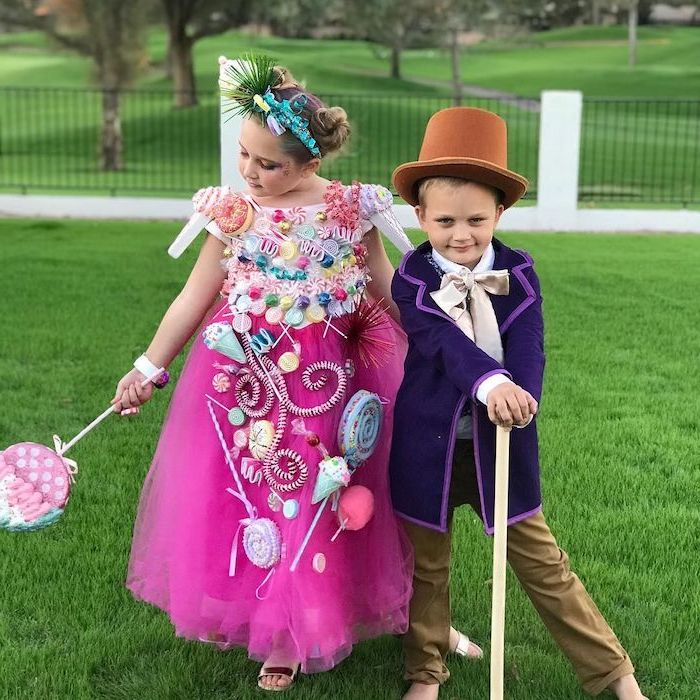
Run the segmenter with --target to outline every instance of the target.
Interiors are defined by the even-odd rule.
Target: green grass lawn
[[[137,83],[138,93],[124,96],[125,170],[117,173],[100,173],[97,162],[101,107],[98,93],[83,92],[90,84],[90,62],[50,45],[38,33],[0,35],[0,100],[0,187],[5,191],[184,195],[218,180],[218,100],[216,92],[216,67],[219,54],[234,56],[247,49],[265,51],[277,57],[330,102],[345,106],[354,124],[354,136],[346,157],[327,164],[325,174],[347,181],[357,179],[388,184],[393,167],[417,155],[424,125],[431,112],[449,105],[449,59],[443,50],[406,51],[403,62],[404,80],[389,80],[387,60],[364,41],[292,40],[231,33],[196,43],[195,66],[202,101],[196,109],[175,110],[161,66],[165,50],[165,36],[159,29],[149,35],[150,68]],[[562,29],[507,41],[488,41],[464,52],[462,64],[464,82],[536,98],[543,89],[579,89],[585,93],[581,166],[581,201],[587,205],[624,201],[636,205],[648,201],[674,206],[700,203],[700,100],[700,69],[696,59],[700,43],[698,28],[641,27],[638,65],[633,71],[627,67],[623,27]],[[531,200],[536,196],[539,114],[523,106],[499,99],[468,98],[468,104],[497,111],[509,122],[511,167],[529,177]],[[611,103],[595,101],[594,97],[619,100]]]
[[[536,259],[544,295],[548,363],[540,423],[544,502],[549,522],[576,569],[632,656],[647,694],[655,700],[696,700],[700,668],[700,561],[697,553],[700,518],[697,440],[700,405],[694,380],[700,239],[692,236],[506,234],[506,243],[527,248]],[[239,649],[226,653],[175,638],[164,614],[132,600],[123,585],[137,500],[170,395],[168,387],[133,420],[112,418],[73,449],[81,470],[66,514],[55,527],[35,533],[0,533],[0,698],[33,700],[53,698],[135,700],[262,698],[254,683],[256,668]],[[164,310],[186,277],[195,255],[193,250],[175,262],[164,253],[178,226],[148,223],[0,220],[3,312],[0,323],[0,446],[24,440],[48,443],[55,432],[67,440],[107,405],[113,386],[147,344]],[[564,700],[584,697],[568,667],[511,576],[507,603],[506,694],[512,700]],[[301,679],[293,694],[300,700],[398,698],[403,688],[399,640],[386,638],[360,645],[335,671]],[[478,641],[488,642],[490,614],[490,546],[474,516],[465,511],[457,515],[453,580],[454,621]],[[486,698],[488,694],[488,663],[453,663],[446,699]]]

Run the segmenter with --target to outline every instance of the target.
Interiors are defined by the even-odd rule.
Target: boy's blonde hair
[[[427,193],[436,186],[440,186],[455,189],[469,182],[473,182],[493,191],[496,204],[498,207],[503,203],[504,193],[500,190],[492,186],[485,183],[458,177],[450,176],[436,176],[423,179],[418,183],[417,196],[419,206],[424,206]]]

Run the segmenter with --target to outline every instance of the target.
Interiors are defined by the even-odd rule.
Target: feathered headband
[[[277,101],[272,92],[274,88],[280,85],[282,76],[275,70],[275,62],[270,56],[255,54],[244,54],[239,61],[227,64],[225,69],[226,77],[220,79],[221,95],[227,104],[223,111],[248,117],[258,116],[262,124],[267,126],[273,134],[280,135],[288,129],[315,157],[320,157],[321,153],[315,140],[308,129],[309,121],[300,115],[309,98],[303,92],[292,100]]]

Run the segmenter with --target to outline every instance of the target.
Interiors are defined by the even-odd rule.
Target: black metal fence
[[[70,89],[0,88],[0,187],[1,191],[187,196],[200,187],[219,181],[219,103],[217,94],[203,95],[197,108],[174,109],[171,91],[129,91],[120,95],[123,168],[118,171],[103,171],[99,165],[102,122],[102,93],[98,90]],[[329,104],[342,104],[350,116],[354,133],[343,155],[324,163],[322,174],[348,182],[354,179],[390,185],[390,175],[397,164],[417,157],[426,120],[435,111],[451,104],[449,97],[410,95],[324,94],[323,99]],[[536,194],[538,102],[474,99],[463,103],[497,111],[508,120],[511,135],[510,166],[528,176],[531,182],[530,197]]]
[[[200,187],[219,181],[219,100],[214,92],[202,95],[198,107],[175,110],[171,91],[129,91],[120,95],[123,169],[105,172],[100,166],[103,94],[98,90],[51,88],[0,88],[0,191],[11,192],[133,195],[154,196],[187,196]],[[700,205],[700,100],[616,100],[588,98],[584,102],[580,172],[580,201],[590,206],[595,202]],[[330,104],[343,104],[353,123],[353,136],[345,154],[324,164],[322,174],[348,182],[354,179],[390,185],[390,175],[396,164],[417,158],[425,122],[434,111],[451,105],[450,98],[431,95],[348,94],[321,95]],[[540,100],[513,97],[500,99],[465,99],[463,104],[489,109],[502,115],[509,124],[509,166],[529,178],[528,199],[536,199]]]
[[[700,204],[700,100],[616,99],[586,98],[583,107],[579,186],[579,199],[582,203],[607,202],[679,204],[685,206]]]

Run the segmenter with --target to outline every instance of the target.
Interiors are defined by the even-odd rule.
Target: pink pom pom
[[[344,528],[348,530],[358,530],[365,526],[373,516],[374,510],[374,497],[371,491],[366,487],[359,485],[351,486],[344,490],[340,497],[338,507],[338,517],[339,521]]]

